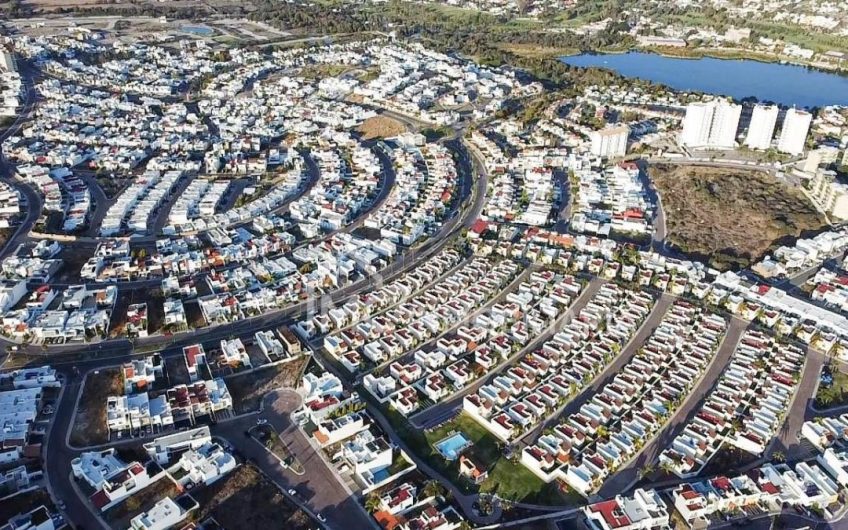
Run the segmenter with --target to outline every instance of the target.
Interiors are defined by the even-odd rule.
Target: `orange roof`
[[[379,511],[374,513],[374,517],[380,526],[386,530],[392,530],[400,524],[400,520],[398,518],[387,511]]]

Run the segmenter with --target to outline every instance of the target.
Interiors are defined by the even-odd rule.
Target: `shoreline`
[[[587,50],[559,55],[558,58],[575,57],[585,54],[606,55],[620,55],[630,53],[648,53],[671,59],[690,60],[698,60],[708,58],[731,61],[736,60],[744,60],[753,61],[765,64],[775,64],[800,67],[823,73],[848,77],[848,61],[845,68],[834,67],[830,68],[816,64],[788,59],[784,59],[779,56],[771,56],[756,52],[749,52],[737,50],[707,49],[699,49],[650,46],[634,46],[626,49],[619,48]]]

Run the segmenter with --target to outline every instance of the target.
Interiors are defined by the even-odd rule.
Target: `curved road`
[[[48,362],[57,367],[65,382],[45,443],[45,469],[48,487],[52,494],[66,503],[65,513],[71,521],[86,528],[102,528],[102,522],[76,493],[70,474],[70,462],[81,450],[70,447],[68,441],[77,401],[85,378],[81,375],[102,367],[127,361],[135,355],[129,341],[110,341],[99,345],[75,345],[51,348],[49,355],[32,345],[26,351],[34,356],[33,364]],[[309,477],[298,482],[281,470],[271,476],[279,483],[296,485],[306,497],[297,501],[313,511],[326,512],[325,517],[343,528],[346,522],[361,521],[362,510],[354,496],[345,491],[343,496],[338,489],[340,485],[326,465],[319,466],[320,456],[305,445],[309,443],[296,429],[292,430],[288,416],[291,403],[274,401],[274,405],[261,413],[285,434],[304,466],[313,467]],[[417,248],[412,249],[381,272],[380,278],[369,278],[335,291],[329,295],[335,302],[369,289],[383,279],[401,275],[424,259],[438,252],[463,230],[470,227],[482,211],[486,196],[487,176],[480,161],[460,152],[460,164],[467,168],[468,189],[461,193],[462,207],[442,228],[439,233]],[[232,324],[195,332],[170,340],[139,341],[146,346],[163,345],[163,357],[181,354],[181,346],[193,343],[216,340],[235,335],[241,336],[292,322],[294,318],[310,308],[310,302],[303,302],[285,310]],[[227,436],[232,442],[251,420],[241,418],[213,427],[216,433]],[[61,360],[55,358],[58,353],[83,354]],[[239,442],[240,449],[249,455],[256,450]],[[478,177],[475,182],[472,167],[476,167]],[[264,469],[270,469],[265,461]]]

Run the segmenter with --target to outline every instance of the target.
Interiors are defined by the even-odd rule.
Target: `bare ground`
[[[396,136],[406,131],[405,125],[399,121],[386,116],[379,115],[366,119],[360,126],[358,130],[366,140],[378,138],[386,138]]]
[[[241,413],[258,410],[262,398],[270,392],[281,387],[293,388],[297,386],[304,364],[309,360],[310,356],[304,356],[290,362],[267,366],[251,371],[234,375],[224,378],[233,400],[233,405],[236,413]]]
[[[166,476],[141,490],[131,495],[105,512],[104,516],[112,528],[119,529],[128,528],[132,518],[141,513],[149,510],[159,501],[167,497],[174,499],[181,493],[181,488]]]
[[[284,529],[289,530],[304,530],[318,526],[307,514],[288,501],[274,484],[251,465],[241,465],[225,477],[208,486],[192,492],[192,496],[201,506],[194,515],[195,519],[201,521],[211,516],[224,528]]]
[[[799,190],[792,188],[764,172],[690,166],[654,165],[649,170],[650,177],[661,196],[667,223],[667,236],[670,243],[684,252],[707,257],[715,267],[724,268],[734,265],[746,266],[761,257],[774,244],[782,238],[798,237],[805,232],[821,228],[826,223]]]
[[[85,446],[108,443],[108,430],[106,426],[106,400],[108,396],[123,394],[123,383],[120,368],[100,369],[98,374],[91,373],[86,379],[78,405],[77,412],[70,437],[71,444],[78,446]]]

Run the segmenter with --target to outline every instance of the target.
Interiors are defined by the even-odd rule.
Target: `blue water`
[[[387,479],[390,475],[389,468],[381,468],[383,469],[376,470],[372,472],[373,482],[375,485]]]
[[[182,25],[181,30],[186,32],[195,34],[201,36],[209,36],[215,33],[212,28],[202,26]]]
[[[635,77],[663,84],[680,91],[698,91],[741,99],[753,96],[761,101],[769,101],[783,105],[809,108],[830,105],[848,105],[848,76],[807,69],[801,66],[745,60],[729,60],[712,58],[690,59],[666,57],[654,53],[630,52],[625,54],[584,54],[560,58],[567,64],[580,67],[599,67],[611,69],[626,77]]]
[[[463,433],[456,433],[435,444],[436,449],[448,460],[456,460],[459,456],[460,452],[468,446],[469,441]]]

